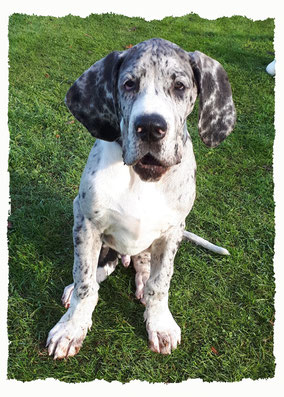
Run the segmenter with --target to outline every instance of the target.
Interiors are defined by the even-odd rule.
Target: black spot
[[[74,226],[74,232],[80,232],[82,228],[82,224],[81,224]]]
[[[215,81],[211,73],[209,72],[205,72],[202,79],[201,86],[202,93],[203,97],[205,100],[207,99],[211,96],[215,89],[216,85]]]
[[[176,158],[178,155],[178,144],[176,143],[174,147],[174,151]]]
[[[201,129],[205,132],[210,129],[212,123],[215,118],[216,114],[211,107],[212,106],[207,106],[203,109],[202,114],[201,125]]]
[[[80,285],[78,289],[81,290],[85,291],[89,288],[88,284],[83,284],[81,285]]]
[[[84,191],[82,194],[82,198],[84,199],[86,195],[86,193]]]
[[[83,241],[82,240],[79,236],[76,236],[74,240],[75,240],[75,244],[78,245],[82,244]]]
[[[231,96],[231,89],[228,78],[227,74],[223,68],[224,67],[219,66],[217,70],[216,77],[217,75],[217,82],[218,82],[221,95],[227,98],[230,96]]]
[[[78,297],[82,299],[86,298],[89,293],[88,290],[81,291],[80,288],[78,292]]]
[[[101,250],[98,262],[98,266],[101,267],[105,266],[108,262],[112,262],[116,260],[118,257],[118,255],[116,251],[108,247],[105,247],[101,249]]]

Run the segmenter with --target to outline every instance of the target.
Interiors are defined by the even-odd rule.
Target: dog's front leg
[[[144,295],[144,299],[146,303],[146,309],[144,314],[150,345],[152,351],[164,354],[170,354],[177,346],[181,340],[181,332],[179,327],[173,318],[168,306],[168,293],[173,272],[174,258],[181,240],[184,227],[182,223],[179,227],[173,228],[165,235],[153,243],[151,249],[151,266],[150,277],[145,287]]]
[[[96,272],[99,255],[102,243],[99,233],[91,222],[82,214],[79,203],[78,198],[74,199],[74,226],[73,230],[74,250],[74,265],[73,269],[74,287],[69,309],[67,311],[49,333],[47,343],[49,355],[54,355],[54,359],[59,359],[75,355],[79,351],[88,330],[92,324],[92,313],[98,301],[98,292],[99,286],[96,280]]]

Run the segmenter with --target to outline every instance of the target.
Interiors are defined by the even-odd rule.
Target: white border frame
[[[11,393],[37,395],[44,388],[48,394],[54,390],[59,395],[85,393],[96,394],[101,391],[118,395],[144,396],[147,392],[156,395],[171,395],[176,392],[181,396],[229,396],[250,395],[265,396],[273,394],[277,396],[284,390],[283,327],[284,295],[282,255],[281,245],[283,236],[283,213],[284,191],[281,187],[283,160],[284,134],[283,130],[284,118],[283,106],[284,72],[283,52],[280,47],[283,40],[283,9],[279,1],[273,0],[267,2],[242,0],[232,3],[227,0],[201,0],[194,2],[175,0],[171,2],[149,0],[133,1],[103,0],[100,5],[94,1],[48,0],[44,2],[33,0],[26,0],[20,1],[10,0],[8,5],[0,4],[0,35],[1,55],[0,59],[1,71],[0,121],[1,125],[0,143],[1,153],[0,159],[1,195],[0,218],[0,256],[2,260],[0,278],[1,303],[0,320],[1,325],[0,332],[1,349],[0,370],[0,378],[1,390],[7,390]],[[276,133],[274,148],[274,171],[276,214],[276,224],[275,257],[274,261],[276,281],[276,294],[275,301],[276,311],[274,352],[276,359],[276,373],[273,379],[253,381],[248,378],[240,382],[228,383],[217,382],[207,383],[200,380],[190,380],[177,384],[148,384],[147,382],[133,381],[124,385],[118,382],[95,381],[87,383],[69,384],[52,379],[27,382],[6,379],[8,350],[8,342],[6,325],[7,317],[7,304],[8,256],[6,231],[9,208],[9,177],[7,169],[9,146],[9,136],[7,122],[8,94],[8,17],[14,12],[39,15],[64,16],[70,14],[85,17],[92,13],[99,14],[109,12],[126,15],[130,17],[139,16],[147,20],[161,19],[167,16],[180,16],[193,12],[203,18],[212,19],[225,16],[241,15],[254,20],[263,20],[269,18],[274,18],[276,23],[274,45],[276,53],[276,87],[275,91],[276,101],[275,123]]]

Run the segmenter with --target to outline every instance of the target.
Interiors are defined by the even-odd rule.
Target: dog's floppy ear
[[[231,88],[227,74],[219,62],[196,50],[195,52],[189,53],[191,66],[193,70],[198,89],[199,97],[199,121],[198,125],[200,137],[205,144],[210,147],[215,147],[221,143],[231,132],[234,126],[236,118],[236,113],[233,101]]]
[[[89,131],[94,137],[108,141],[115,141],[120,135],[119,118],[118,120],[116,101],[117,79],[119,69],[124,57],[124,52],[118,52],[116,50],[94,64],[79,77],[67,93],[65,100],[67,106],[71,112]]]

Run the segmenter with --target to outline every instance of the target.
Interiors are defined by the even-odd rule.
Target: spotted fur
[[[128,266],[131,258],[136,271],[136,296],[146,306],[144,316],[148,333],[150,347],[153,351],[168,355],[181,341],[181,332],[168,307],[168,294],[175,256],[184,232],[185,219],[192,207],[195,199],[195,186],[196,164],[191,140],[187,130],[186,121],[199,94],[199,133],[205,144],[211,147],[218,145],[232,130],[235,120],[235,110],[227,74],[218,62],[197,51],[189,53],[174,44],[162,39],[151,39],[122,52],[114,52],[92,65],[73,85],[66,95],[66,104],[72,113],[97,139],[91,151],[81,180],[79,193],[74,202],[74,225],[73,230],[74,252],[73,283],[64,290],[63,303],[68,310],[50,332],[47,341],[49,354],[57,358],[72,356],[78,352],[92,323],[92,313],[98,300],[99,283],[114,271],[120,256],[124,266]],[[206,243],[195,235],[188,233],[192,241]]]

